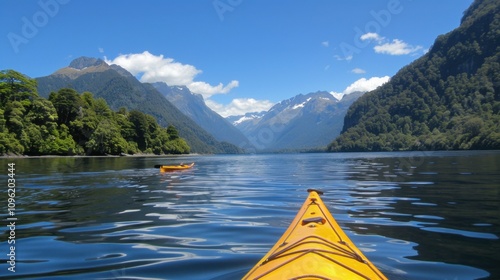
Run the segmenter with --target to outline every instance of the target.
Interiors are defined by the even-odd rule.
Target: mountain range
[[[347,95],[340,101],[328,92],[320,91],[304,95],[300,94],[277,104],[268,111],[258,114],[252,113],[253,119],[240,116],[224,118],[209,108],[205,103],[201,95],[193,93],[185,86],[170,86],[163,82],[153,83],[142,83],[125,69],[117,65],[109,65],[101,59],[85,57],[81,57],[72,61],[69,66],[58,70],[49,76],[37,78],[39,95],[47,98],[51,92],[64,88],[72,88],[79,92],[92,92],[96,98],[102,97],[114,111],[123,107],[130,110],[135,109],[154,116],[160,125],[166,126],[172,124],[177,128],[181,137],[185,138],[192,151],[198,153],[231,153],[273,151],[292,151],[314,149],[324,147],[341,132],[343,118],[350,104],[363,93],[354,93]]]
[[[239,153],[243,151],[233,144],[219,141],[213,136],[169,102],[153,85],[139,81],[130,73],[118,65],[109,65],[101,59],[81,57],[72,61],[68,67],[63,68],[48,76],[36,78],[38,85],[38,91],[41,97],[48,97],[50,92],[57,91],[62,88],[72,88],[79,92],[92,92],[96,98],[102,97],[114,111],[122,107],[129,109],[135,109],[154,116],[160,125],[164,126],[173,125],[178,129],[179,135],[185,139],[194,153]]]
[[[292,151],[318,149],[325,148],[329,142],[340,134],[343,124],[343,119],[349,106],[364,93],[362,92],[355,92],[344,96],[340,101],[327,91],[319,91],[314,93],[304,94],[300,94],[274,105],[268,112],[252,113],[241,116],[233,116],[228,118],[235,126],[241,130],[248,139],[251,145],[262,151]]]

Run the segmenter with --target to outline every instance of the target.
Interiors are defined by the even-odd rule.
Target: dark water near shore
[[[282,234],[307,196],[306,189],[317,188],[325,191],[323,199],[336,219],[353,241],[379,269],[391,279],[500,279],[500,152],[435,152],[316,154],[295,154],[271,155],[93,158],[36,158],[0,159],[3,172],[0,214],[5,225],[0,233],[0,279],[14,278],[59,279],[240,279],[270,248]],[[16,273],[8,272],[7,256],[9,252],[7,219],[7,163],[16,163]],[[197,162],[190,171],[162,173],[153,168],[154,164],[188,162]]]

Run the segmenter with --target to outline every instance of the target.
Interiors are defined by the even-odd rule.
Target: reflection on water
[[[484,277],[499,278],[500,244],[500,152],[413,152],[409,153],[258,155],[224,156],[89,158],[44,158],[0,159],[3,166],[10,162],[16,162],[17,190],[17,275],[45,279],[236,279],[242,277],[276,241],[291,221],[305,198],[307,188],[318,188],[325,191],[323,199],[347,234],[390,279],[472,279]],[[156,164],[184,162],[197,162],[192,170],[162,174],[152,166]],[[1,251],[7,254],[7,232],[1,234]],[[1,278],[12,277],[6,266],[0,273]],[[2,205],[1,212],[6,219],[6,205]]]

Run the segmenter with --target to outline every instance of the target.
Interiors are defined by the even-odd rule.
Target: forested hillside
[[[62,89],[51,93],[48,99],[38,96],[36,80],[29,78],[18,72],[11,70],[0,71],[0,155],[7,154],[42,155],[74,155],[78,154],[95,155],[117,155],[123,153],[144,153],[169,154],[190,153],[190,148],[184,139],[180,138],[175,127],[171,126],[164,128],[158,125],[154,117],[135,110],[130,112],[125,109],[121,109],[116,112],[112,111],[103,98],[94,98],[91,92],[79,93],[72,89]]]
[[[71,88],[79,92],[91,91],[96,97],[103,98],[114,111],[123,107],[129,110],[137,110],[153,116],[161,126],[166,127],[172,125],[177,128],[181,137],[185,139],[194,153],[242,153],[241,149],[234,145],[224,142],[217,141],[214,137],[175,107],[150,84],[142,83],[126,70],[116,65],[109,65],[100,59],[85,57],[81,57],[72,61],[68,67],[60,69],[51,75],[37,78],[39,95],[43,97],[48,97],[50,92],[57,91],[63,88]]]
[[[495,0],[476,0],[464,14],[460,26],[450,33],[439,36],[427,54],[402,69],[386,84],[358,99],[349,109],[344,121],[343,133],[329,145],[328,151],[382,151],[405,150],[500,149],[500,95],[499,91],[500,79],[500,2]]]

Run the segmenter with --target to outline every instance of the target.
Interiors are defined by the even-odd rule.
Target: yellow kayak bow
[[[322,192],[315,190],[308,190],[309,195],[289,227],[283,235],[267,254],[245,275],[242,279],[387,279],[362,253],[351,241],[337,223],[319,196]]]

